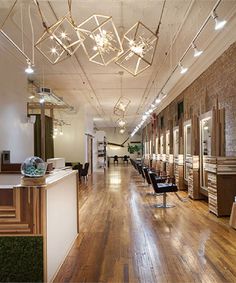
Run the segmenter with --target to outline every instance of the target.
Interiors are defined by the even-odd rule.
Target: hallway
[[[173,194],[167,198],[168,202],[174,203],[176,207],[165,210],[152,207],[157,202],[161,202],[161,197],[156,197],[146,194],[152,192],[151,188],[144,185],[141,179],[131,166],[120,165],[110,167],[106,172],[104,177],[103,173],[95,173],[93,179],[88,181],[88,185],[82,185],[79,192],[80,208],[80,233],[69,255],[60,270],[54,282],[145,282],[149,283],[156,282],[236,282],[236,231],[229,229],[228,218],[219,218],[208,212],[207,203],[203,201],[195,201],[181,202]],[[181,192],[181,196],[185,198],[186,194]]]

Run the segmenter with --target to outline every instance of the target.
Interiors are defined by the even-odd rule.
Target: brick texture
[[[170,104],[160,113],[157,116],[157,125],[160,133],[165,133],[172,121],[173,126],[178,125],[177,116],[177,106],[180,101],[184,100],[184,114],[183,121],[188,120],[193,115],[199,116],[199,115],[211,110],[213,106],[215,106],[218,99],[219,108],[225,108],[225,148],[226,156],[236,156],[236,43],[234,43],[205,71],[189,86]],[[164,129],[160,129],[160,122],[162,115],[164,118]]]

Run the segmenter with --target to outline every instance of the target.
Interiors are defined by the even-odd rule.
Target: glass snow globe
[[[27,177],[35,178],[44,176],[46,172],[47,164],[42,159],[38,157],[33,156],[28,158],[22,163],[21,168],[21,174]]]

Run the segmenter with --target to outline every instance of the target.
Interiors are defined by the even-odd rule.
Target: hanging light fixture
[[[215,30],[219,30],[223,28],[227,22],[226,20],[219,20],[218,16],[215,11],[214,9],[212,12],[212,17],[215,21]]]
[[[188,70],[188,68],[183,66],[181,62],[179,62],[180,72],[181,74],[185,74]]]
[[[25,73],[30,74],[34,73],[34,69],[32,67],[31,61],[29,60],[27,60],[27,68],[25,69]]]
[[[119,132],[122,134],[125,132],[125,128],[121,128]]]
[[[202,50],[198,50],[195,44],[193,43],[192,42],[192,47],[194,51],[194,57],[198,57],[204,52]]]
[[[130,73],[134,76],[139,74],[144,71],[152,65],[158,38],[156,34],[154,33],[141,22],[137,22],[134,26],[129,29],[124,35],[122,43],[124,49],[124,53],[117,59],[116,63],[121,67]]]
[[[123,96],[123,76],[124,72],[122,71],[119,72],[120,78],[120,82],[121,88],[120,86],[121,94],[121,95],[119,99],[115,105],[113,111],[114,114],[118,116],[122,116],[123,119],[124,117],[124,115],[127,109],[127,108],[131,101],[127,98]]]
[[[42,35],[38,40],[35,45],[35,47],[51,62],[49,63],[55,64],[72,56],[80,46],[82,42],[83,38],[79,32],[78,28],[76,27],[71,15],[71,1],[68,1],[69,7],[69,13],[65,16],[57,21],[56,23],[49,27],[47,26],[42,13],[41,9],[37,0],[35,0],[36,4],[37,4],[38,10],[42,20],[43,26],[45,30]]]
[[[159,36],[159,31],[164,9],[166,1],[165,0],[163,5],[159,22],[156,33],[152,32],[149,28],[139,21],[127,31],[124,35],[122,42],[123,47],[124,51],[119,57],[116,62],[118,65],[134,76],[138,75],[144,71],[152,65],[158,40]]]
[[[45,102],[45,98],[44,95],[40,95],[40,99],[39,100],[40,104],[43,104]]]
[[[123,49],[118,33],[111,16],[99,15],[94,14],[83,22],[78,26],[80,36],[82,36],[81,42],[83,41],[82,45],[85,52],[89,60],[94,63],[106,66],[113,61],[117,59],[119,54],[123,53]]]
[[[114,107],[114,109],[113,113],[118,116],[122,116],[123,118],[125,111],[126,111],[129,104],[130,104],[130,100],[127,98],[123,96],[121,96]]]
[[[120,127],[124,127],[126,125],[126,121],[122,118],[121,118],[117,120],[117,122]]]

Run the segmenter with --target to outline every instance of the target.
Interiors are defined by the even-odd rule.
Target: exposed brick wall
[[[184,102],[184,120],[188,120],[193,115],[199,115],[211,110],[216,103],[218,98],[219,108],[225,108],[225,138],[226,142],[225,146],[226,156],[236,156],[236,43],[234,43],[205,71],[188,87],[170,104],[157,116],[157,124],[160,128],[160,117],[164,115],[164,121],[165,129],[163,132],[167,129],[169,124],[168,121],[173,120],[173,126],[177,125],[177,105],[182,99]]]

